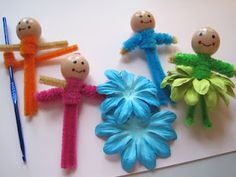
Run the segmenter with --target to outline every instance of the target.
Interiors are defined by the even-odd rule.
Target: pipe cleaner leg
[[[37,103],[35,99],[34,95],[36,91],[36,73],[35,62],[33,58],[25,58],[24,71],[24,111],[26,116],[32,116],[37,112],[38,108]]]
[[[196,106],[189,106],[187,114],[185,120],[185,124],[189,126],[193,124],[194,120],[194,117]]]
[[[65,104],[64,111],[63,133],[62,140],[61,168],[67,169],[76,168],[77,164],[76,142],[77,123],[78,117],[77,119],[78,111],[78,106],[75,104]]]
[[[202,116],[202,120],[203,124],[206,128],[211,128],[212,126],[212,124],[208,116],[208,110],[205,100],[203,96],[201,96],[201,100],[200,105],[201,103],[201,107],[202,113],[201,111]]]
[[[160,101],[161,105],[166,105],[169,103],[173,103],[170,99],[170,95],[171,91],[170,86],[165,87],[167,88],[161,89],[160,87],[161,83],[165,77],[166,76],[161,65],[159,58],[157,54],[156,48],[152,48],[154,49],[144,49],[146,57],[149,68],[153,81],[155,84],[157,88],[157,94]]]

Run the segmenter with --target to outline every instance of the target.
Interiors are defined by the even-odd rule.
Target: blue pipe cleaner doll
[[[156,50],[156,46],[158,45],[162,45],[163,44],[168,45],[177,43],[177,38],[174,36],[170,36],[169,34],[163,33],[156,33],[154,30],[155,24],[155,20],[153,16],[150,12],[146,11],[137,11],[132,17],[131,22],[131,26],[135,34],[123,44],[123,47],[120,53],[123,55],[133,50],[137,47],[144,50],[149,67],[151,74],[153,80],[157,88],[157,93],[160,100],[161,105],[166,105],[171,102],[170,98],[170,87],[167,87],[163,89],[159,88],[162,81],[165,77],[165,74],[162,67]]]

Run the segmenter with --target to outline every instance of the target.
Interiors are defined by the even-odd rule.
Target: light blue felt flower
[[[117,123],[121,124],[126,122],[133,114],[139,119],[145,120],[149,117],[151,113],[151,109],[160,106],[159,102],[157,99],[157,90],[154,84],[149,80],[142,76],[135,77],[134,75],[125,71],[120,72],[113,70],[106,70],[105,74],[109,81],[105,83],[98,86],[96,91],[101,94],[107,95],[106,99],[103,102],[100,107],[102,114],[110,114],[114,115],[117,119]]]
[[[156,166],[156,158],[158,157],[165,158],[170,156],[170,149],[168,141],[176,140],[177,136],[175,131],[172,127],[172,124],[176,118],[176,116],[173,112],[164,110],[156,113],[149,117],[147,121],[143,122],[142,120],[138,119],[134,116],[129,119],[126,123],[121,125],[116,123],[114,116],[108,115],[109,117],[105,119],[103,123],[99,124],[96,128],[95,132],[97,136],[102,137],[106,137],[107,139],[104,145],[103,151],[109,155],[116,154],[120,154],[121,158],[121,162],[123,169],[130,173],[137,160],[148,169],[154,169]]]

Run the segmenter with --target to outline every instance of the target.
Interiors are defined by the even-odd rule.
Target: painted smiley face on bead
[[[75,53],[66,58],[67,59],[62,60],[61,65],[61,71],[64,77],[67,78],[77,78],[81,80],[85,79],[87,76],[89,72],[89,65],[87,61],[84,57],[77,53]]]
[[[39,23],[34,19],[29,17],[24,17],[26,18],[21,19],[18,23],[16,27],[16,32],[19,39],[22,39],[27,36],[33,36],[37,38],[40,38],[41,34],[41,27]]]
[[[211,55],[215,53],[218,49],[220,44],[220,39],[218,33],[213,29],[209,27],[204,27],[195,32],[192,38],[192,47],[195,52],[199,54],[206,54]]]
[[[134,32],[138,32],[146,29],[153,29],[155,26],[155,20],[153,16],[150,12],[146,11],[139,11],[135,12],[131,19],[131,28],[132,28]]]

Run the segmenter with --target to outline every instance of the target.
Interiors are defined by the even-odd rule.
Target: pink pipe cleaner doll
[[[63,128],[62,145],[61,164],[61,168],[67,169],[76,168],[77,164],[76,146],[77,118],[80,102],[82,96],[95,98],[103,100],[104,96],[97,93],[96,90],[96,86],[86,85],[83,80],[85,79],[89,72],[89,65],[87,61],[84,57],[77,53],[76,53],[63,60],[61,64],[61,71],[66,81],[65,82],[64,88],[54,88],[37,93],[36,96],[37,101],[42,102],[56,101],[57,100],[62,99],[64,104],[64,115]],[[60,80],[54,79],[55,82]]]

